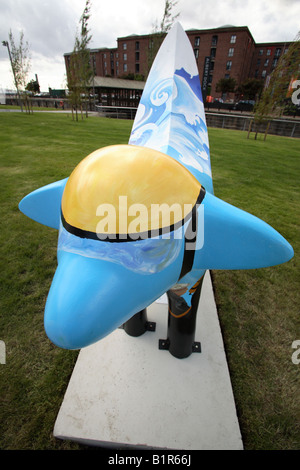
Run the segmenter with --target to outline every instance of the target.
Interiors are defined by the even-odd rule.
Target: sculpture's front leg
[[[159,345],[160,349],[168,349],[171,354],[178,358],[184,358],[189,356],[194,352],[201,352],[201,346],[199,342],[195,342],[195,336],[197,313],[201,291],[203,280],[203,275],[200,280],[193,286],[189,290],[189,295],[191,295],[191,306],[188,305],[183,296],[187,291],[189,287],[178,285],[167,292],[168,300],[168,326],[167,339],[163,340],[160,340]]]

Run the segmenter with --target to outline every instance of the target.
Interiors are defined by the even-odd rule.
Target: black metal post
[[[195,335],[197,314],[203,279],[202,277],[191,293],[192,296],[190,308],[182,297],[171,290],[167,292],[169,308],[168,321],[168,332],[166,340],[159,340],[159,348],[168,350],[172,355],[178,358],[185,358],[189,356],[194,352],[201,352],[201,346],[200,342],[195,342]]]
[[[156,323],[154,322],[149,322],[147,319],[147,309],[143,309],[143,310],[137,313],[126,322],[122,325],[122,327],[128,335],[136,337],[140,336],[146,332],[147,331],[155,331]]]

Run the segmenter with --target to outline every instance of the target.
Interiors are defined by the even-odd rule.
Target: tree
[[[67,73],[67,83],[69,91],[69,98],[71,106],[72,112],[72,117],[74,121],[74,110],[76,114],[76,119],[78,122],[78,109],[80,106],[80,91],[78,85],[79,68],[78,63],[78,58],[76,52],[74,48],[69,61]]]
[[[179,17],[180,13],[173,15],[172,12],[173,8],[178,4],[177,0],[165,0],[165,4],[163,16],[158,26],[157,19],[153,29],[153,31],[149,39],[150,40],[149,44],[148,59],[148,68],[147,75],[149,72],[151,67],[157,53],[165,36],[169,31],[173,25],[175,20]]]
[[[13,75],[18,97],[20,103],[21,111],[23,111],[22,98],[25,99],[25,108],[27,113],[27,107],[29,111],[28,97],[25,92],[26,82],[27,84],[27,78],[30,67],[29,43],[24,41],[24,35],[23,31],[20,32],[20,36],[19,45],[16,44],[11,29],[9,35],[9,42],[3,40],[3,45],[7,46],[10,58]]]
[[[72,109],[74,108],[76,113],[76,120],[78,120],[78,116],[77,111],[79,107],[82,112],[82,98],[85,97],[86,109],[86,118],[88,115],[87,108],[88,102],[87,97],[89,97],[89,90],[91,79],[93,75],[93,71],[90,62],[90,52],[88,48],[88,45],[92,37],[88,28],[88,21],[90,17],[90,10],[91,4],[90,0],[86,0],[85,8],[79,22],[81,23],[80,35],[76,34],[74,49],[71,55],[69,64],[67,77]]]
[[[87,0],[86,3],[85,8],[80,20],[81,26],[81,34],[77,45],[80,58],[80,83],[81,93],[85,96],[86,110],[86,117],[88,117],[88,104],[89,90],[91,82],[94,72],[91,66],[90,59],[90,50],[88,49],[88,45],[91,41],[92,37],[88,28],[88,21],[90,17],[90,9],[91,7],[90,0]]]
[[[30,92],[37,93],[41,92],[40,91],[40,87],[38,81],[31,79],[27,84],[25,89]]]
[[[242,94],[244,99],[252,100],[256,100],[260,95],[263,89],[263,80],[261,80],[253,78],[247,78],[237,89],[237,91]]]
[[[220,92],[223,94],[221,95],[233,92],[235,92],[236,86],[237,85],[236,80],[232,77],[228,78],[222,78],[217,82],[216,87],[216,92]]]
[[[282,116],[287,100],[290,100],[290,84],[300,76],[300,33],[299,31],[295,39],[281,56],[276,67],[266,81],[264,89],[262,93],[261,98],[255,107],[254,123],[256,124],[256,130],[255,139],[262,125],[263,124],[268,123],[265,132],[265,140],[267,135],[271,119]],[[249,137],[250,130],[249,129],[248,136]]]
[[[172,16],[172,9],[176,6],[178,2],[173,0],[165,0],[165,5],[164,12],[160,25],[160,32],[163,33],[168,33],[174,23],[175,20],[179,17],[180,13],[175,14],[177,15]]]

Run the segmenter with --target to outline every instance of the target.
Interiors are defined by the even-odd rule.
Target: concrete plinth
[[[185,359],[177,359],[167,351],[158,349],[159,339],[166,339],[168,309],[165,298],[161,298],[147,309],[149,322],[156,321],[156,332],[148,332],[137,338],[128,336],[122,329],[118,329],[104,339],[93,345],[81,350],[54,427],[54,437],[105,447],[118,447],[194,450],[243,449],[232,389],[214,298],[209,271],[207,272],[203,284],[197,320],[196,341],[200,341],[202,352],[193,354]]]

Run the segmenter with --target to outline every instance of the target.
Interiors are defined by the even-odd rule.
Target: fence
[[[231,129],[244,131],[248,131],[250,122],[254,120],[252,115],[228,113],[206,112],[206,121],[208,127]],[[300,119],[296,118],[285,119],[284,117],[279,119],[274,119],[260,125],[259,132],[265,132],[267,125],[268,127],[268,134],[299,138],[300,138]],[[100,116],[121,119],[134,119],[137,109],[133,107],[125,107],[103,106],[96,105],[96,110]],[[252,131],[255,132],[258,130],[256,123],[252,123]]]
[[[100,116],[113,118],[122,119],[134,119],[136,114],[137,108],[135,107],[126,107],[108,106],[96,105],[95,107]]]
[[[210,127],[232,129],[244,131],[248,131],[250,122],[253,121],[253,116],[249,115],[238,115],[230,113],[226,114],[214,112],[206,112],[206,118],[207,126]],[[257,128],[258,124],[254,123],[251,130],[255,132],[259,129],[259,132],[265,132],[267,125],[268,127],[268,134],[299,138],[300,138],[300,119],[291,119],[279,118],[263,123]]]
[[[249,114],[237,114],[232,111],[227,112],[211,111],[206,110],[206,121],[208,127],[231,129],[244,131],[248,131],[250,122],[253,118],[253,115]],[[298,117],[292,118],[282,118],[274,119],[261,125],[259,131],[260,132],[264,132],[267,125],[269,126],[268,130],[268,134],[299,138],[300,138],[300,120]],[[97,105],[94,107],[100,116],[121,119],[134,119],[136,114],[137,108],[135,107],[128,107],[106,106]],[[67,99],[51,99],[47,98],[43,99],[39,98],[32,100],[32,105],[43,107],[55,107],[59,108],[70,109],[70,104]],[[256,129],[257,124],[252,124],[252,131],[256,132],[257,128]],[[17,104],[12,102],[8,104]]]

